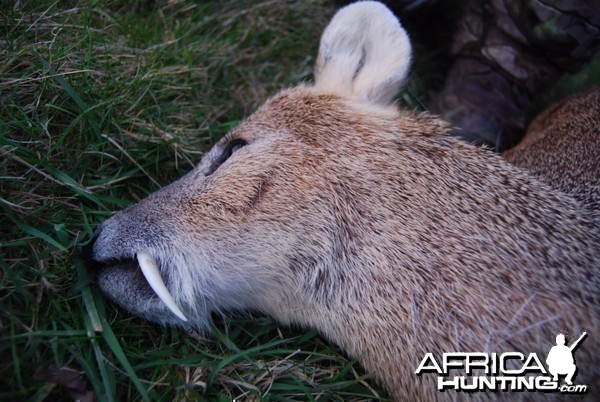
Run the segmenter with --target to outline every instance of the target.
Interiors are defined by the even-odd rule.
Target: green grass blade
[[[112,330],[109,324],[104,317],[100,317],[103,329],[102,334],[105,341],[119,362],[138,391],[143,400],[148,402],[150,399],[145,388],[138,377],[128,360]]]
[[[56,81],[60,86],[75,102],[79,108],[82,114],[88,114],[89,110],[88,106],[86,104],[81,97],[73,88],[62,76],[58,75],[55,69],[34,49],[32,51],[42,66],[52,75]],[[101,133],[101,130],[98,124],[92,116],[88,116],[88,121],[94,133],[99,137]]]
[[[93,350],[102,381],[103,387],[102,392],[97,397],[101,400],[105,400],[108,402],[112,402],[116,401],[115,396],[115,390],[113,385],[111,382],[111,378],[106,363],[107,359],[103,355],[101,348],[97,340],[95,331],[88,317],[84,317],[88,338]]]
[[[103,327],[101,319],[94,302],[94,300],[89,286],[85,286],[82,290],[81,294],[83,299],[86,311],[87,311],[90,322],[95,332],[103,332]]]
[[[44,241],[50,245],[61,251],[67,251],[67,248],[51,237],[37,229],[20,222],[17,223],[18,227],[26,233],[32,236],[40,239]]]

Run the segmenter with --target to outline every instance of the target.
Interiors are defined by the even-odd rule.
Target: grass
[[[366,399],[377,393],[364,380],[359,367],[312,331],[280,328],[269,319],[248,317],[217,318],[214,338],[205,338],[174,329],[157,327],[123,313],[100,297],[77,253],[97,224],[114,212],[137,201],[191,169],[210,145],[278,89],[310,78],[317,45],[315,32],[320,32],[333,12],[333,6],[324,1],[284,2],[237,1],[228,3],[171,1],[167,2],[39,2],[19,8],[3,7],[0,77],[1,216],[0,339],[0,400],[70,400],[74,394],[56,378],[40,378],[40,369],[72,368],[83,375],[83,387],[102,401],[138,400],[325,399]]]
[[[123,312],[101,298],[76,250],[84,245],[98,223],[191,170],[209,146],[278,89],[310,79],[320,33],[335,9],[328,0],[201,2],[173,1],[73,1],[3,2],[0,11],[0,337],[0,400],[59,401],[95,397],[101,401],[140,400],[364,400],[386,395],[366,379],[358,364],[310,330],[279,327],[269,318],[246,316],[216,317],[214,337],[208,338],[150,324]],[[433,68],[437,54],[425,47],[417,59],[409,88],[400,98],[409,108],[426,104],[432,87],[440,86],[443,69]],[[572,79],[548,97],[557,97],[575,85],[586,86],[590,72]],[[67,367],[82,376],[68,377]]]

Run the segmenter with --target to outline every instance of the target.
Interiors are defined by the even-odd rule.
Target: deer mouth
[[[89,264],[99,271],[100,287],[110,295],[112,299],[127,309],[131,309],[137,303],[127,303],[130,293],[140,295],[144,300],[148,300],[153,293],[168,310],[181,320],[187,322],[187,318],[168,289],[161,275],[157,260],[148,251],[137,251],[135,259],[113,259],[102,262],[90,257],[89,251],[86,256]],[[142,283],[142,275],[145,280],[145,287]]]

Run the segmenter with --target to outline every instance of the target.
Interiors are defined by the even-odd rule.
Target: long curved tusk
[[[137,254],[137,259],[143,274],[151,287],[157,295],[172,312],[178,317],[184,321],[187,321],[187,319],[175,301],[173,297],[165,285],[160,275],[157,262],[150,254],[144,251],[139,251]]]

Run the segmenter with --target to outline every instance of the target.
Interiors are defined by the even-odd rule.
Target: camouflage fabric
[[[578,0],[473,0],[467,2],[454,39],[452,51],[456,58],[447,78],[445,88],[434,100],[431,110],[442,115],[459,127],[457,134],[477,143],[485,143],[500,151],[511,147],[521,138],[527,124],[532,95],[548,87],[565,71],[576,72],[593,57],[600,46],[600,4],[594,1]]]

